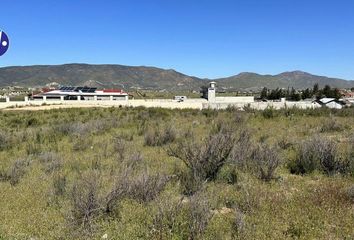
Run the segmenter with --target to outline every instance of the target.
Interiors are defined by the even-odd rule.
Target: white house
[[[323,106],[333,109],[342,109],[345,105],[346,104],[342,101],[338,100],[334,98],[323,98],[317,101],[321,106]]]
[[[48,100],[105,100],[128,100],[129,94],[119,89],[111,89],[97,90],[96,88],[84,87],[62,87],[58,89],[40,93],[33,96],[33,99]]]

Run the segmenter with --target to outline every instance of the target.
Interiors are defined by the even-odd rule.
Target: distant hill
[[[169,89],[173,90],[182,89],[198,89],[202,83],[200,79],[182,74],[172,70],[167,70],[151,67],[135,67],[116,65],[99,65],[77,64],[65,64],[67,65],[43,66],[8,67],[0,68],[0,86],[5,86],[12,85],[33,87],[44,86],[49,83],[55,82],[64,85],[85,85],[95,87],[114,87],[128,89],[135,87],[139,88],[162,89]]]
[[[173,70],[168,70],[152,67],[137,66],[109,65],[69,64],[64,65],[42,66],[31,66],[9,67],[0,68],[0,87],[9,86],[42,87],[49,83],[55,82],[62,85],[83,85],[95,87],[106,88],[114,87],[129,90],[136,88],[150,89],[185,90],[198,90],[201,86],[206,84],[211,79],[202,79],[182,74]],[[213,79],[217,81],[219,86],[228,89],[259,89],[264,87],[273,88],[281,87],[282,88],[293,87],[298,89],[311,88],[317,82],[321,87],[327,84],[333,87],[344,88],[354,87],[354,81],[348,81],[340,79],[318,76],[299,71],[281,73],[278,75],[261,75],[254,73],[242,73],[238,75],[226,78]]]
[[[341,79],[313,75],[305,72],[297,71],[291,72],[286,72],[276,75],[261,75],[254,73],[241,73],[238,75],[226,78],[219,79],[215,80],[220,83],[223,87],[228,88],[235,88],[250,89],[261,88],[266,87],[272,89],[279,87],[280,88],[284,88],[293,87],[299,89],[311,88],[317,83],[322,87],[325,85],[330,85],[331,87],[344,88],[349,88],[354,87],[354,81],[348,81]]]

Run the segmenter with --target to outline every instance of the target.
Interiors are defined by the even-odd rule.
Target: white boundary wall
[[[111,107],[109,106],[118,107],[120,106],[125,107],[156,107],[174,109],[214,109],[225,109],[229,107],[233,107],[241,109],[246,106],[258,110],[263,110],[268,107],[272,107],[276,109],[297,107],[302,109],[311,108],[311,109],[321,107],[320,105],[316,103],[303,101],[297,102],[248,102],[250,98],[245,98],[243,102],[227,102],[225,97],[223,102],[220,101],[211,103],[204,99],[188,99],[182,102],[168,99],[159,99],[137,100],[92,100],[88,101],[80,100],[82,101],[70,100],[34,100],[18,101],[0,102],[0,109],[30,106],[59,105],[63,107],[101,107]]]
[[[276,109],[289,108],[293,108],[295,107],[301,109],[312,109],[321,107],[321,105],[317,103],[301,101],[297,102],[289,102],[285,101],[287,102],[263,102],[241,103],[211,103],[203,104],[203,108],[220,109],[225,109],[229,107],[233,107],[237,109],[243,109],[245,106],[254,109],[259,110],[263,110],[270,107]]]
[[[215,99],[215,103],[246,103],[251,103],[255,102],[253,96],[247,96],[243,97],[216,97]]]

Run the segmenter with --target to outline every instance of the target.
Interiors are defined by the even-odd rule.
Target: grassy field
[[[62,109],[43,111],[1,111],[0,117],[0,239],[265,239],[354,239],[354,108],[333,111],[326,109],[308,110],[273,110],[240,112],[230,109],[224,111],[202,110],[179,110],[132,108],[91,108],[87,109]]]

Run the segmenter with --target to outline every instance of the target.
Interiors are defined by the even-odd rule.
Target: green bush
[[[277,116],[277,112],[278,114],[277,110],[276,110],[272,107],[267,107],[264,111],[263,109],[262,116],[266,119],[271,119]]]
[[[220,170],[217,177],[218,181],[223,182],[229,184],[233,184],[237,183],[238,179],[238,175],[236,167],[233,165],[224,165]]]

